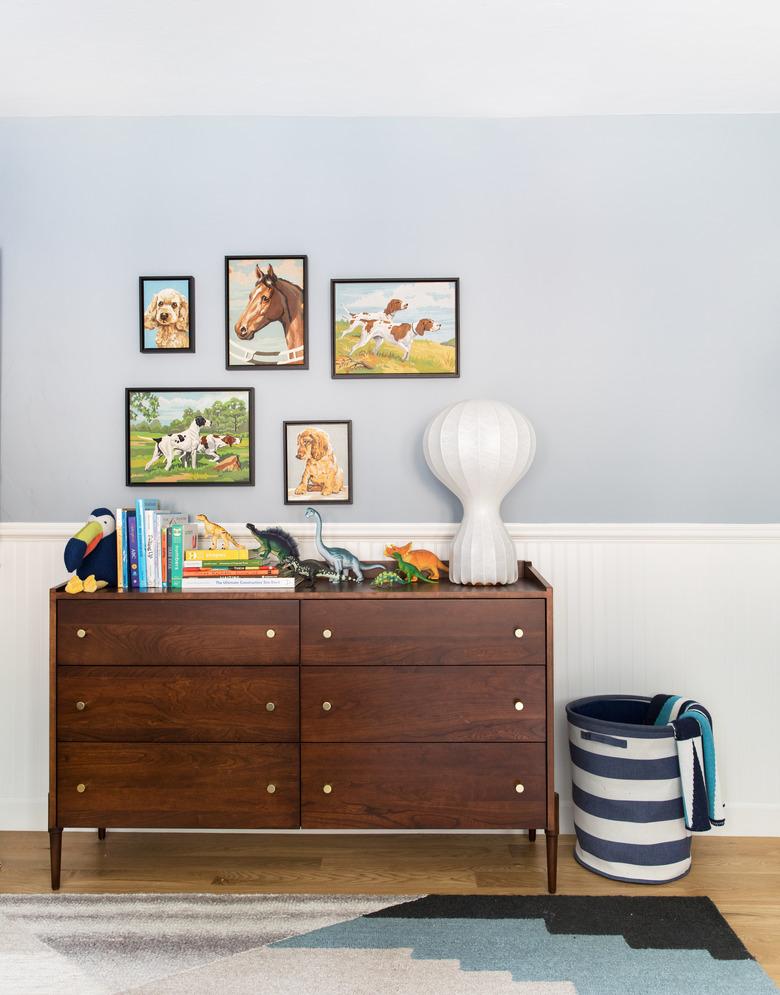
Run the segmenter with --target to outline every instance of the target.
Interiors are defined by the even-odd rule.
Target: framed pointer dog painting
[[[459,377],[459,279],[423,278],[419,279],[331,280],[332,334],[332,374],[333,378],[352,377]]]
[[[284,500],[286,504],[353,503],[351,434],[352,421],[320,421],[287,421],[283,423],[284,449],[284,473],[285,481]]]
[[[206,388],[127,388],[125,401],[126,429],[126,482],[128,486],[218,485],[252,485],[254,481],[254,389]]]
[[[306,296],[307,292],[307,256],[260,256],[228,256],[225,260],[226,369],[308,369]]]

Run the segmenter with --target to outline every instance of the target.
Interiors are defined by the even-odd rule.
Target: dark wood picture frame
[[[308,303],[308,256],[304,254],[251,254],[249,255],[231,255],[225,256],[224,270],[225,278],[225,368],[230,371],[263,370],[305,370],[309,368]],[[231,327],[230,312],[230,262],[235,261],[254,261],[258,263],[275,260],[298,260],[302,262],[303,275],[302,300],[303,342],[303,361],[279,363],[268,362],[248,363],[231,363],[230,342]],[[278,356],[282,353],[267,353],[255,349],[255,355]]]
[[[284,504],[289,505],[315,504],[330,505],[337,504],[352,505],[354,493],[353,472],[352,439],[352,419],[319,419],[307,420],[293,419],[283,421]],[[311,427],[315,428],[327,425],[346,426],[347,436],[347,498],[316,497],[316,491],[308,493],[299,500],[289,499],[290,483],[288,477],[288,427]]]
[[[460,301],[460,281],[458,277],[431,277],[391,278],[380,277],[374,278],[331,279],[331,318],[330,327],[331,349],[331,378],[336,380],[349,379],[405,379],[460,378],[460,340],[459,333],[460,317],[459,313]],[[412,373],[339,373],[336,369],[337,352],[336,313],[336,286],[347,284],[376,284],[378,283],[395,285],[409,283],[421,284],[428,283],[448,283],[454,285],[454,310],[455,368],[453,372],[429,373],[416,372]]]
[[[255,448],[254,387],[240,387],[225,386],[221,387],[125,387],[125,453],[126,487],[174,487],[197,486],[213,487],[220,486],[238,487],[243,486],[255,486]],[[247,395],[248,453],[249,470],[247,479],[232,480],[230,472],[222,472],[217,480],[189,480],[179,481],[157,480],[141,481],[132,479],[131,456],[131,432],[130,399],[132,393],[163,393],[221,393],[241,393]]]
[[[140,336],[140,352],[148,354],[172,354],[195,353],[195,281],[193,276],[139,276],[139,314]],[[144,295],[145,283],[150,281],[165,283],[170,282],[186,282],[188,286],[187,294],[188,316],[188,335],[189,345],[185,347],[164,348],[150,347],[145,346],[145,312]]]

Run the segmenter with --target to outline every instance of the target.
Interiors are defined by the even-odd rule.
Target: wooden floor
[[[62,862],[62,893],[130,892],[266,892],[416,894],[439,893],[546,893],[543,832],[533,845],[522,835],[361,835],[125,833],[109,831],[105,841],[99,841],[96,833],[64,832]],[[609,881],[580,868],[572,857],[573,838],[561,836],[559,859],[559,894],[707,895],[713,900],[745,944],[776,982],[780,982],[780,840],[769,838],[707,837],[694,840],[693,871],[679,882],[659,887],[627,885]],[[0,832],[0,893],[37,893],[49,891],[48,834],[33,832]]]

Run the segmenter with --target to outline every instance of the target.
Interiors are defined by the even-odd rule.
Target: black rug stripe
[[[432,895],[367,914],[366,918],[462,918],[543,919],[550,934],[587,935],[622,935],[630,947],[638,949],[680,949],[707,950],[713,958],[725,960],[754,959],[722,916],[713,902],[706,897],[553,896],[454,895]]]

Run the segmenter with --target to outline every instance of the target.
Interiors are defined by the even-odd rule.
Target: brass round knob
[[[77,711],[82,711],[86,708],[86,704],[84,701],[78,700],[80,701],[76,701],[75,706]]]
[[[276,792],[276,788],[275,784],[271,783],[269,783],[266,789],[268,794],[273,794]]]
[[[78,793],[84,793],[86,789],[86,785],[84,783],[81,783],[77,784],[76,789]]]
[[[522,711],[524,708],[524,702],[518,699],[514,703],[514,707],[516,711]]]
[[[81,628],[79,628],[76,632],[77,637],[81,639],[85,638],[86,634],[87,634],[85,629]]]
[[[274,629],[273,628],[269,628],[266,633],[267,637],[270,639],[274,638],[276,634]]]
[[[332,706],[331,702],[327,701],[323,701],[322,703],[322,707],[323,711],[327,712],[331,710]]]
[[[271,701],[268,701],[265,707],[268,712],[273,712],[275,709],[275,703]]]
[[[332,785],[327,783],[325,784],[324,784],[322,789],[324,794],[328,794],[332,793]]]
[[[522,794],[524,791],[524,786],[523,784],[518,782],[515,786],[515,790],[518,794]]]
[[[326,629],[323,629],[322,634],[325,639],[330,639],[332,636],[332,630],[328,628],[324,628]]]
[[[514,633],[515,637],[519,639],[523,637],[524,633],[523,629],[518,627],[519,628],[515,628]]]

